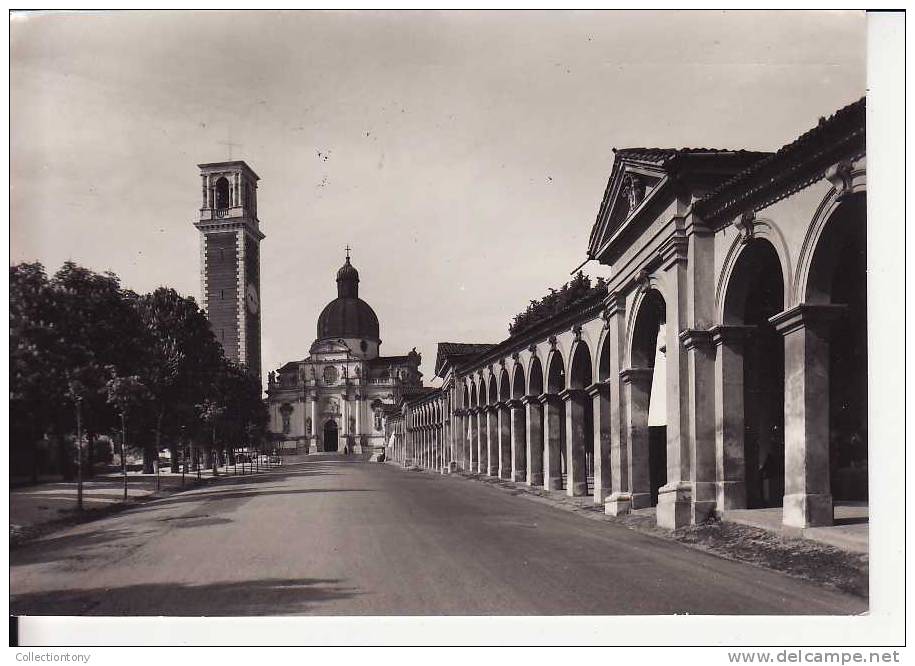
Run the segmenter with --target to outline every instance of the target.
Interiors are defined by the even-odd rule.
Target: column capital
[[[453,410],[453,414],[456,416],[461,417],[466,415],[468,411],[467,409],[463,408],[457,408]]]
[[[560,397],[556,394],[549,393],[545,393],[538,396],[539,401],[542,405],[546,405],[551,404],[556,405],[560,403],[561,401]]]
[[[802,303],[792,308],[777,314],[769,318],[769,322],[784,336],[801,328],[808,328],[820,330],[826,328],[843,315],[848,309],[846,305],[840,304],[806,304]]]
[[[480,408],[477,406],[475,406],[468,409],[467,412],[470,416],[476,415],[480,412]]]
[[[510,405],[509,406],[509,401],[499,401],[495,403],[494,407],[498,410],[500,410],[509,409]]]
[[[537,405],[541,404],[540,396],[536,395],[524,395],[520,400],[521,403],[526,406],[532,404],[537,404]]]
[[[511,409],[519,409],[523,406],[522,399],[513,399],[506,401],[506,405]]]
[[[482,413],[492,413],[496,411],[496,405],[494,404],[486,404],[488,405],[484,405],[480,408]]]
[[[574,400],[587,398],[588,394],[586,390],[578,388],[568,388],[563,390],[557,395],[565,402],[573,401]]]
[[[627,368],[619,371],[619,375],[622,382],[627,384],[640,381],[647,381],[651,379],[653,372],[653,368]]]
[[[600,395],[603,397],[609,397],[611,390],[610,384],[605,381],[598,381],[585,388],[589,396],[593,397]]]
[[[709,330],[712,337],[712,342],[715,346],[719,346],[723,344],[741,344],[749,340],[757,331],[759,327],[752,325],[717,325]]]
[[[712,334],[709,330],[699,329],[684,329],[679,334],[679,338],[684,348],[688,351],[695,349],[702,348],[709,349],[712,345]]]

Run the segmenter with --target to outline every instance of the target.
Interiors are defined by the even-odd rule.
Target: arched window
[[[222,210],[229,208],[230,202],[229,181],[224,177],[220,177],[217,181],[215,188],[215,209]]]

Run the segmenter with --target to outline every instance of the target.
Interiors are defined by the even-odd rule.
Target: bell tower
[[[260,380],[261,374],[260,256],[259,245],[265,235],[260,231],[257,213],[257,184],[260,178],[243,160],[198,164],[202,180],[202,203],[195,226],[200,232],[200,266],[202,305],[215,335],[222,345],[227,358],[247,367],[250,373]]]

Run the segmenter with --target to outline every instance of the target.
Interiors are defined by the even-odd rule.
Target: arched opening
[[[859,193],[840,203],[827,222],[815,249],[811,264],[805,301],[809,303],[826,303],[845,306],[843,312],[828,329],[829,360],[828,364],[829,462],[830,491],[835,501],[866,501],[868,497],[867,348],[866,196]]]
[[[543,370],[539,358],[533,357],[529,370],[528,396],[538,398],[536,402],[532,401],[528,409],[529,425],[529,437],[528,466],[529,470],[528,483],[532,485],[542,486],[544,481],[544,471],[543,467],[545,439],[547,435],[545,425],[544,406],[539,402],[539,398],[544,393]]]
[[[610,335],[605,335],[601,346],[599,359],[598,362],[598,381],[606,381],[610,375]]]
[[[491,373],[488,380],[488,394],[486,418],[487,434],[488,432],[487,448],[489,471],[490,476],[499,477],[501,462],[499,416],[498,398],[497,377]]]
[[[224,210],[230,208],[230,189],[228,180],[224,177],[220,177],[217,181],[215,187],[215,208],[219,210]]]
[[[477,424],[478,414],[475,412],[467,414],[467,422],[465,426],[468,451],[468,456],[470,463],[470,472],[479,472],[479,454],[477,438],[478,437]],[[468,406],[471,408],[479,408],[479,403],[477,389],[475,382],[471,382],[470,389],[470,402]]]
[[[784,282],[780,261],[774,247],[766,240],[758,238],[749,242],[742,250],[730,278],[724,304],[724,326],[746,326],[741,342],[743,355],[743,473],[747,508],[781,506],[785,490],[785,359],[784,340],[768,319],[784,309]],[[736,383],[726,382],[734,388]]]
[[[535,357],[532,362],[530,367],[529,390],[529,394],[533,396],[538,396],[544,393],[544,386],[542,365],[539,358]]]
[[[784,282],[779,257],[774,247],[765,239],[753,239],[742,250],[730,278],[724,304],[724,325],[746,327],[742,340],[743,364],[743,472],[747,508],[755,508],[781,506],[784,493],[785,450],[784,441],[784,338],[768,320],[784,309]]]
[[[589,395],[576,393],[569,399],[574,403],[573,408],[572,438],[573,448],[571,460],[574,468],[576,463],[583,463],[581,473],[573,470],[576,481],[585,483],[586,494],[590,494],[593,490],[594,436],[594,418],[593,403]],[[592,383],[592,360],[590,350],[585,342],[581,341],[576,346],[570,365],[569,388],[581,391]]]
[[[647,472],[647,479],[633,479],[633,490],[641,490],[637,487],[647,481],[651,506],[656,505],[659,489],[667,482],[667,411],[666,388],[667,375],[666,358],[666,304],[659,291],[652,289],[645,294],[639,308],[634,326],[631,353],[631,362],[634,373],[631,379],[633,385],[630,398],[631,421],[630,428],[634,461],[639,459],[635,452],[642,448],[647,454],[647,469],[633,470],[633,476]]]
[[[336,452],[338,449],[338,428],[336,422],[332,419],[330,419],[324,424],[323,433],[324,452]]]
[[[566,409],[564,401],[557,399],[555,407],[549,404],[548,409],[555,409],[558,433],[554,429],[551,422],[549,425],[546,446],[549,450],[549,455],[544,457],[549,461],[551,483],[555,484],[555,489],[565,489],[567,485],[566,434]],[[547,393],[553,396],[558,396],[566,387],[566,378],[565,365],[561,354],[557,350],[548,361]],[[544,468],[549,467],[545,462]]]

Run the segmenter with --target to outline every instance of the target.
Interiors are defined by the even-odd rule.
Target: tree
[[[132,408],[141,404],[150,395],[137,375],[125,376],[119,376],[114,366],[109,366],[110,379],[106,383],[107,402],[115,409],[119,416],[121,424],[121,463],[124,483],[123,492],[125,501],[128,496],[128,488],[126,458],[127,446],[127,424],[129,412]]]
[[[212,400],[207,399],[197,407],[202,421],[210,426],[212,435],[211,442],[211,446],[208,454],[212,463],[212,468],[214,476],[218,474],[216,458],[216,430],[217,424],[225,409]]]
[[[67,378],[77,378],[85,388],[81,401],[81,409],[89,443],[87,472],[91,476],[94,461],[93,442],[95,434],[112,430],[116,424],[116,415],[107,400],[106,385],[109,375],[107,368],[112,367],[121,374],[130,375],[141,349],[146,346],[142,325],[132,304],[133,295],[122,290],[117,276],[111,273],[100,274],[67,261],[54,276],[50,284],[56,325],[59,334],[58,360]]]
[[[182,404],[198,404],[209,392],[223,361],[222,350],[212,333],[208,321],[193,299],[182,297],[173,289],[161,287],[149,294],[139,298],[138,308],[149,337],[149,344],[144,356],[140,377],[150,394],[153,416],[154,445],[144,448],[144,471],[152,472],[153,453],[157,458],[161,447],[164,428],[170,426],[174,433],[193,412],[179,409]]]
[[[54,350],[57,334],[54,325],[55,316],[50,291],[50,284],[41,263],[23,263],[10,268],[10,437],[10,460],[12,469],[27,466],[33,482],[37,481],[40,468],[38,453],[38,442],[47,432],[55,414],[63,400],[63,384],[55,380],[60,366],[56,364]]]

